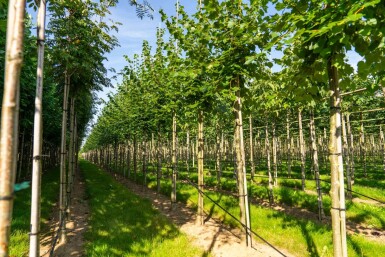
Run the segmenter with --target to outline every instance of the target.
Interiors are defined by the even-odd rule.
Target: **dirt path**
[[[137,195],[152,201],[154,207],[171,220],[175,224],[179,227],[181,231],[188,235],[196,246],[203,248],[206,252],[210,252],[217,257],[248,257],[257,256],[270,257],[282,256],[269,246],[262,244],[253,243],[253,247],[249,248],[245,246],[244,235],[239,229],[232,229],[224,225],[220,222],[211,218],[205,221],[205,226],[196,225],[196,216],[194,211],[186,206],[185,204],[178,202],[175,211],[171,211],[171,206],[169,198],[161,194],[157,194],[152,190],[136,184],[116,174],[115,178]],[[285,251],[283,251],[286,256],[293,256]]]
[[[83,235],[87,228],[87,223],[89,212],[88,204],[85,198],[85,184],[78,172],[76,177],[75,175],[74,187],[72,195],[71,210],[71,217],[66,226],[68,238],[66,244],[57,242],[53,256],[58,257],[79,257],[84,256],[84,242]],[[56,205],[53,211],[54,215],[51,219],[49,232],[42,235],[40,257],[48,257],[50,254],[50,250],[59,225],[58,204]]]

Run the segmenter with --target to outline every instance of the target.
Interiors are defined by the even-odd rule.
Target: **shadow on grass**
[[[13,216],[11,228],[10,256],[24,256],[28,254],[29,237],[28,234],[30,231],[30,220],[31,198],[31,188],[26,189],[16,193],[13,210]],[[42,176],[41,203],[41,215],[42,221],[49,219],[53,207],[56,201],[58,195],[59,187],[58,179],[59,175],[59,171],[57,168],[44,172]],[[42,230],[46,228],[43,223]]]
[[[316,225],[311,228],[311,231],[307,225],[307,221],[296,219],[282,213],[275,213],[271,215],[274,218],[278,218],[283,220],[282,226],[283,228],[290,227],[299,227],[303,237],[304,237],[305,241],[306,241],[307,251],[312,257],[319,257],[321,256],[314,240],[311,232],[316,232],[318,228]]]
[[[166,240],[177,238],[180,234],[177,228],[166,220],[164,216],[160,215],[158,211],[154,210],[150,201],[136,196],[115,181],[109,176],[99,171],[96,167],[88,163],[84,162],[80,164],[86,181],[86,189],[91,209],[91,214],[89,230],[86,234],[86,248],[88,256],[150,256],[155,249]],[[179,197],[189,198],[183,195]]]

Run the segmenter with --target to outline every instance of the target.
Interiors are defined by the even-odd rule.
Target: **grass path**
[[[17,192],[16,195],[13,211],[13,216],[11,230],[10,257],[20,257],[28,255],[29,247],[29,238],[28,234],[30,231],[30,220],[31,198],[31,188]],[[44,173],[42,177],[42,184],[41,213],[42,223],[46,224],[51,214],[52,208],[55,204],[57,200],[59,189],[59,169],[56,168]],[[45,225],[43,225],[41,230],[45,230]]]
[[[86,196],[88,199],[91,211],[88,230],[85,235],[86,245],[86,256],[99,257],[137,257],[141,256],[152,257],[182,257],[209,256],[200,249],[196,247],[192,246],[187,236],[179,232],[179,230],[162,215],[152,207],[151,202],[145,199],[139,198],[94,165],[82,160],[80,165],[86,184]]]

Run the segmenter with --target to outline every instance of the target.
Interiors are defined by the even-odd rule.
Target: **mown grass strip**
[[[86,192],[89,203],[91,209],[91,213],[88,230],[85,235],[86,241],[86,255],[94,257],[130,257],[128,256],[137,257],[141,256],[152,257],[178,257],[209,256],[201,250],[191,245],[186,235],[180,233],[178,229],[156,210],[152,206],[149,200],[140,198],[91,163],[81,160],[80,166],[86,182]]]
[[[29,238],[28,234],[30,231],[30,220],[31,198],[31,188],[17,192],[16,195],[13,211],[13,216],[11,228],[10,257],[20,257],[28,255],[29,245]],[[53,206],[54,206],[57,200],[59,191],[59,169],[55,168],[44,173],[42,177],[41,217],[43,224],[47,221],[51,214]],[[44,224],[41,229],[44,230]]]
[[[298,219],[290,215],[255,205],[251,205],[250,208],[252,228],[255,232],[275,246],[281,249],[285,249],[297,256],[333,256],[332,236],[331,227],[304,219]],[[385,252],[385,244],[369,240],[360,235],[348,236],[348,246],[349,256],[378,256],[378,253]],[[209,196],[223,207],[230,213],[239,219],[239,213],[238,200],[231,196],[222,194],[215,192],[206,192]],[[197,189],[187,184],[177,183],[177,200],[190,203],[195,207],[197,203]],[[221,218],[226,223],[233,226],[240,226],[231,217],[207,199],[205,199],[205,208],[206,212],[215,217]],[[171,186],[171,182],[167,180],[162,180],[162,192],[167,195],[170,195]],[[152,181],[149,186],[156,189],[156,183]]]

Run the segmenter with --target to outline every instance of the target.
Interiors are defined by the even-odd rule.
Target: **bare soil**
[[[84,247],[84,240],[83,235],[87,228],[87,222],[89,214],[89,207],[85,197],[85,184],[78,171],[74,182],[70,212],[70,217],[66,225],[67,233],[67,242],[63,243],[58,241],[55,247],[53,256],[58,257],[78,257],[85,256]],[[42,235],[40,257],[48,257],[57,233],[59,222],[59,210],[58,203],[54,208],[52,217],[49,226],[50,227],[48,232]]]
[[[119,175],[113,175],[117,180],[138,196],[151,200],[154,207],[171,220],[175,224],[179,227],[179,229],[190,237],[192,243],[217,257],[249,257],[254,256],[273,257],[282,255],[267,245],[254,242],[251,248],[246,246],[244,232],[237,228],[230,228],[221,222],[206,215],[205,225],[198,225],[195,211],[184,203],[178,202],[173,211],[171,208],[171,203],[169,198],[143,186],[134,183]],[[287,256],[292,256],[286,250],[278,249]]]

